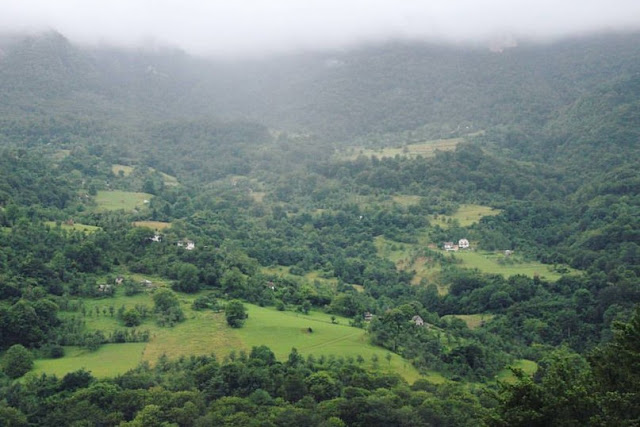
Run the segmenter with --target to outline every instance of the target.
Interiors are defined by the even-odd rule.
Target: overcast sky
[[[474,42],[514,37],[520,40],[527,38],[546,39],[595,31],[640,30],[640,0],[335,0],[0,0],[0,31],[53,29],[78,42],[132,45],[151,43],[176,46],[196,54],[249,54],[311,48],[337,48],[360,42],[398,38],[444,40],[458,42]]]

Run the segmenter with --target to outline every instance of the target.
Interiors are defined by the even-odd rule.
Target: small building
[[[195,244],[193,241],[187,240],[182,240],[177,242],[177,246],[179,247],[183,247],[185,250],[189,250],[190,251],[195,249]]]
[[[121,276],[120,276],[115,279],[115,284],[118,285],[122,284],[124,280],[125,279]]]
[[[423,326],[424,324],[424,320],[418,315],[416,315],[412,317],[412,322],[417,326]]]
[[[457,251],[458,249],[458,245],[456,245],[452,242],[444,242],[443,245],[443,249],[446,251]]]
[[[161,235],[157,233],[152,237],[150,239],[151,241],[156,242],[161,242]]]
[[[272,290],[275,290],[275,284],[271,281],[270,281],[265,284],[266,287]]]
[[[365,312],[363,316],[365,322],[371,322],[373,318],[373,317],[372,313],[368,312]]]
[[[468,249],[470,246],[469,241],[466,239],[464,238],[459,240],[458,245],[459,249]]]
[[[510,250],[505,250],[504,252],[504,256],[507,257],[511,256],[513,252]]]
[[[149,280],[146,279],[141,281],[142,286],[143,286],[147,288],[152,288],[154,283]]]
[[[113,285],[107,284],[100,284],[98,287],[98,292],[103,293],[107,293],[111,292],[112,286]]]

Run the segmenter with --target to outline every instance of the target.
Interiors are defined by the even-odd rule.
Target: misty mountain
[[[5,118],[24,117],[25,113],[38,117],[73,115],[73,119],[124,120],[133,124],[156,120],[192,118],[240,119],[260,122],[272,128],[311,133],[328,140],[351,140],[357,137],[421,129],[432,136],[484,129],[505,123],[539,127],[556,116],[556,112],[609,81],[640,72],[640,34],[615,35],[568,40],[551,45],[525,45],[498,53],[476,48],[398,42],[365,46],[347,50],[304,53],[232,62],[226,62],[196,58],[173,49],[133,50],[74,46],[60,34],[48,33],[39,36],[5,38],[1,44],[0,69],[0,108]]]

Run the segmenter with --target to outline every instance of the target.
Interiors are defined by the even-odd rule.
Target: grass
[[[159,172],[163,179],[164,185],[167,186],[172,187],[179,186],[179,182],[177,178],[163,172]]]
[[[113,191],[99,191],[95,197],[98,211],[103,211],[118,210],[122,209],[126,211],[132,211],[137,208],[141,208],[145,206],[144,201],[152,198],[152,194],[137,192]]]
[[[39,360],[36,366],[37,372],[55,373],[59,376],[84,366],[93,371],[96,376],[116,375],[134,367],[138,362],[147,361],[153,365],[163,353],[172,358],[189,355],[214,354],[221,360],[233,350],[249,352],[253,346],[268,345],[280,360],[285,360],[294,346],[303,355],[346,357],[363,356],[365,366],[373,367],[374,354],[378,359],[375,368],[397,372],[411,383],[420,377],[418,371],[409,362],[394,354],[387,360],[388,351],[370,344],[365,330],[348,326],[349,319],[336,316],[336,324],[332,323],[331,315],[320,312],[312,312],[307,315],[301,313],[264,308],[245,303],[249,316],[244,327],[239,329],[230,328],[226,323],[223,313],[191,310],[191,304],[197,295],[177,294],[187,320],[171,328],[158,326],[152,318],[148,318],[136,329],[149,331],[151,337],[149,343],[104,345],[96,353],[70,347],[65,358],[53,360]],[[129,309],[140,303],[152,309],[153,305],[151,293],[144,293],[129,297],[122,295],[122,289],[118,289],[114,297],[99,299],[84,299],[85,309],[93,315],[83,317],[89,330],[100,329],[106,334],[125,327],[115,318],[107,312],[110,305],[116,310],[123,305]],[[116,359],[112,365],[103,363],[114,353],[122,354],[122,359]],[[62,312],[60,317],[83,316],[76,312]],[[150,278],[154,283],[165,284],[160,281]],[[98,307],[100,314],[96,316],[95,307]],[[136,281],[142,277],[132,275]]]
[[[111,169],[114,175],[119,176],[121,171],[124,177],[130,176],[134,170],[134,166],[123,165],[119,164],[113,164]],[[178,186],[179,183],[176,177],[167,174],[163,172],[157,172],[162,176],[163,180],[165,186]],[[152,168],[147,168],[152,172],[156,170]]]
[[[339,158],[343,160],[353,160],[360,156],[381,158],[398,156],[407,157],[414,157],[421,156],[425,158],[435,157],[437,151],[453,151],[456,147],[465,138],[452,138],[450,139],[443,139],[426,141],[419,143],[406,145],[399,147],[388,147],[377,149],[368,149],[361,147],[353,147],[338,154]]]
[[[419,205],[420,201],[422,198],[421,196],[409,195],[395,195],[397,196],[392,196],[392,200],[396,203],[404,207]]]
[[[468,227],[479,221],[482,217],[499,215],[502,211],[487,206],[471,204],[462,204],[459,208],[452,216],[443,215],[433,216],[430,220],[433,225],[439,225],[443,228],[448,228],[450,225],[450,221],[457,220],[458,224],[463,227]]]
[[[457,315],[443,316],[443,319],[450,317],[454,317],[463,320],[467,325],[468,329],[475,329],[481,326],[486,322],[490,321],[495,315],[489,314],[473,314],[471,315]]]
[[[83,368],[92,372],[93,375],[99,378],[112,376],[123,373],[136,367],[142,360],[142,356],[146,343],[127,343],[123,344],[106,344],[100,347],[97,351],[91,352],[88,350],[76,347],[65,347],[66,354],[65,357],[57,359],[44,359],[36,360],[34,364],[34,369],[28,374],[37,376],[43,373],[52,374],[61,377],[66,374]]]
[[[251,191],[249,194],[252,199],[257,203],[262,203],[267,193],[263,191]]]
[[[465,251],[457,251],[454,256],[462,262],[461,268],[475,268],[484,273],[499,274],[507,277],[515,275],[524,275],[530,277],[537,276],[551,280],[558,280],[562,275],[552,269],[552,266],[540,263],[536,261],[525,261],[513,255],[508,258],[501,252]],[[507,260],[501,264],[500,260]],[[574,272],[576,270],[568,270]]]
[[[113,164],[111,170],[112,168],[112,173],[117,176],[119,176],[120,172],[122,172],[123,176],[127,177],[128,176],[133,172],[134,168],[135,167],[125,165],[115,164]]]
[[[101,228],[97,226],[88,225],[79,223],[69,224],[62,223],[59,225],[61,229],[71,231],[79,231],[91,233],[100,230]],[[58,226],[55,221],[48,221],[44,223],[50,227],[54,228]]]
[[[170,227],[171,223],[167,222],[157,221],[135,221],[134,223],[133,221],[133,226],[138,227],[146,227],[155,230],[162,230]]]
[[[289,267],[277,265],[273,266],[265,267],[260,268],[263,274],[272,275],[288,278],[295,280],[306,279],[307,282],[312,282],[317,281],[321,283],[326,284],[333,286],[337,284],[337,278],[325,278],[320,275],[323,274],[319,271],[311,271],[306,273],[302,276],[294,275],[289,272]]]
[[[338,324],[332,324],[330,315],[325,313],[312,312],[308,315],[294,312],[280,312],[273,309],[260,307],[247,304],[249,316],[243,328],[236,330],[238,335],[248,348],[261,345],[268,345],[280,360],[284,360],[294,346],[301,355],[327,356],[331,355],[356,358],[360,354],[365,360],[365,365],[373,367],[372,358],[376,355],[378,359],[377,366],[381,369],[390,370],[398,373],[411,383],[421,376],[410,363],[395,354],[391,354],[391,359],[387,362],[386,355],[390,353],[382,348],[374,346],[368,343],[368,338],[365,330],[348,326],[348,319],[336,317]],[[312,332],[308,332],[308,328],[312,328]]]
[[[524,359],[520,359],[511,364],[511,367],[521,369],[523,370],[526,375],[533,376],[539,367],[536,362]],[[496,380],[510,384],[514,384],[516,382],[516,378],[512,371],[507,367],[497,374]]]
[[[412,280],[412,284],[417,285],[424,279],[431,283],[435,283],[438,287],[438,292],[442,295],[446,294],[447,290],[445,286],[438,284],[438,276],[442,269],[440,264],[436,261],[423,256],[421,249],[427,246],[426,241],[426,236],[418,234],[418,244],[394,242],[382,236],[375,237],[374,243],[378,251],[378,255],[395,263],[397,268],[401,270],[411,271],[415,271],[415,275]]]

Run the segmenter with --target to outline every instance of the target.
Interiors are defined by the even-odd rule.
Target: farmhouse
[[[458,247],[461,249],[468,249],[470,245],[468,240],[465,238],[461,239],[460,239],[458,243]]]
[[[371,322],[373,318],[373,317],[372,313],[368,312],[365,312],[363,317],[365,322]]]
[[[161,235],[157,233],[152,237],[150,239],[151,241],[156,242],[161,242]]]
[[[458,249],[458,245],[456,245],[452,242],[444,242],[443,245],[443,249],[446,251],[457,251]]]
[[[424,320],[418,315],[416,315],[412,317],[412,322],[417,326],[423,326],[424,324]]]
[[[189,250],[190,251],[195,249],[195,244],[193,241],[187,240],[182,240],[177,242],[177,246],[179,247],[183,247],[185,250]]]
[[[112,286],[113,285],[107,284],[100,284],[98,287],[98,292],[103,293],[107,293],[111,292]]]

